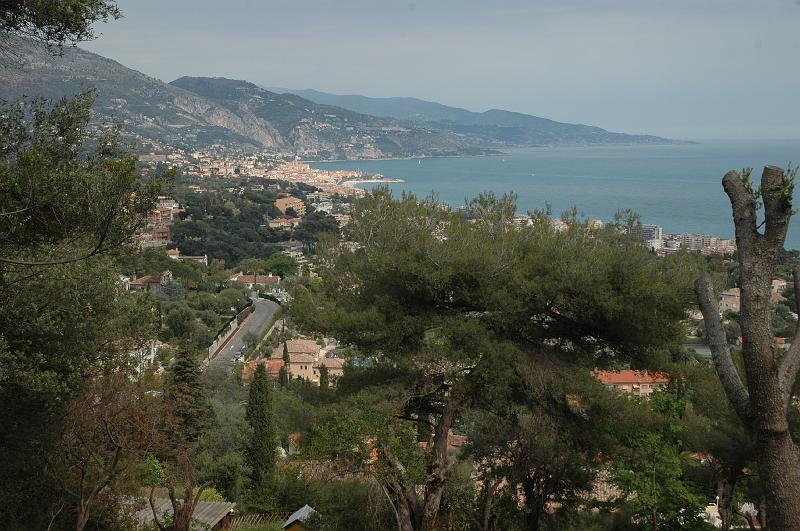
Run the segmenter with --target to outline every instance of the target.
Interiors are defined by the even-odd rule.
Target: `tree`
[[[273,255],[264,262],[264,269],[268,272],[279,276],[283,278],[296,275],[298,270],[298,263],[291,257],[282,253],[273,254]]]
[[[302,222],[298,225],[293,234],[294,238],[303,242],[307,248],[311,248],[319,239],[321,235],[325,233],[339,235],[339,226],[335,219],[327,213],[315,211],[306,215]]]
[[[167,327],[172,337],[189,339],[194,328],[194,314],[190,308],[181,304],[170,308],[164,318],[164,323]]]
[[[160,520],[155,508],[154,499],[155,487],[151,487],[149,500],[156,524],[161,531],[188,531],[196,505],[205,490],[210,486],[210,482],[199,483],[197,466],[200,452],[200,441],[209,421],[209,407],[200,378],[200,370],[194,359],[193,353],[184,349],[179,352],[169,372],[165,390],[162,411],[163,422],[160,455],[165,466],[165,481],[173,512],[172,522],[168,525]],[[176,490],[182,486],[182,494]]]
[[[778,258],[782,252],[792,210],[795,170],[786,173],[776,166],[766,166],[763,171],[759,190],[752,187],[749,169],[742,172],[730,171],[723,177],[722,185],[731,202],[735,227],[741,296],[740,324],[742,329],[745,382],[741,377],[732,359],[720,318],[716,296],[709,276],[700,276],[695,285],[697,296],[706,326],[706,332],[716,371],[728,397],[742,421],[751,432],[755,440],[759,469],[764,476],[770,528],[779,530],[800,529],[800,513],[796,509],[796,502],[800,497],[800,450],[791,435],[788,417],[792,391],[800,365],[800,337],[795,335],[791,348],[784,354],[772,348],[773,335],[770,306],[770,287]],[[794,268],[795,290],[800,289],[800,266]],[[764,219],[760,224],[757,220],[759,204],[763,205]]]
[[[247,258],[239,261],[238,268],[242,271],[251,274],[261,274],[265,271],[264,261],[254,258]]]
[[[74,502],[76,518],[75,529],[79,531],[84,529],[95,511],[104,507],[110,500],[102,498],[108,490],[116,491],[121,481],[125,480],[153,446],[156,439],[156,411],[152,397],[148,396],[146,387],[132,380],[128,371],[117,370],[87,381],[68,409],[65,431],[60,446],[59,473],[65,492]]]
[[[212,367],[206,370],[205,387],[209,395],[214,418],[202,438],[199,476],[205,481],[210,481],[215,489],[224,495],[228,501],[238,501],[242,492],[247,474],[244,454],[246,450],[249,435],[247,422],[245,416],[248,390],[242,386],[240,376],[222,367]]]
[[[615,434],[633,429],[639,424],[642,415],[625,397],[609,392],[595,381],[588,371],[578,371],[553,353],[527,354],[502,346],[480,372],[469,379],[473,388],[470,406],[464,415],[463,428],[468,438],[463,452],[473,462],[472,475],[484,482],[485,487],[474,500],[471,517],[481,530],[516,528],[532,529],[557,528],[557,519],[579,506],[593,503],[586,495],[594,489],[596,480],[605,472],[606,460],[613,460],[620,453]]]
[[[282,356],[283,364],[279,371],[279,382],[281,386],[285,388],[289,386],[290,380],[289,368],[290,364],[290,357],[288,349],[288,344],[284,339],[283,346],[283,352]],[[285,333],[285,319],[282,323],[282,337]]]
[[[252,490],[256,497],[263,497],[273,477],[275,470],[277,438],[272,409],[271,384],[269,377],[263,364],[258,364],[250,384],[249,399],[246,414],[246,418],[251,430],[250,439],[247,449],[247,457],[251,470]]]
[[[738,508],[744,502],[761,500],[760,485],[755,468],[755,456],[752,437],[736,414],[727,398],[713,367],[707,364],[681,365],[671,372],[673,380],[685,382],[685,387],[690,390],[688,397],[692,407],[687,409],[686,428],[682,436],[687,447],[704,455],[703,466],[691,471],[696,476],[695,483],[706,483],[709,491],[715,492],[718,497],[718,510],[723,531],[729,529],[734,525],[747,523]]]
[[[329,372],[327,367],[323,362],[319,368],[319,383],[320,389],[324,390],[328,389],[329,385]]]
[[[81,92],[73,99],[63,99],[51,105],[40,100],[24,101],[17,105],[3,107],[0,113],[0,169],[0,230],[5,235],[0,245],[0,265],[5,270],[48,266],[61,263],[71,263],[115,250],[128,243],[154,206],[160,187],[159,180],[141,181],[136,170],[136,158],[126,150],[117,130],[106,128],[96,134],[89,126],[94,95],[90,92]]]
[[[401,529],[426,529],[437,515],[444,489],[454,462],[447,450],[449,434],[469,400],[468,378],[485,370],[498,346],[508,342],[526,352],[554,348],[573,361],[629,358],[679,341],[682,320],[691,295],[691,281],[677,262],[659,262],[630,237],[614,233],[591,233],[574,223],[566,233],[555,233],[541,215],[532,227],[516,229],[511,223],[516,207],[514,197],[481,196],[467,204],[467,217],[451,212],[429,199],[421,201],[410,195],[395,201],[387,190],[376,190],[353,210],[345,244],[331,241],[319,246],[321,282],[295,288],[291,314],[308,333],[330,335],[357,348],[373,362],[382,361],[396,366],[398,394],[406,398],[385,422],[401,419],[415,423],[418,440],[427,443],[424,471],[419,477],[406,474],[408,467],[391,447],[378,448],[387,464],[383,480],[397,507]]]
[[[60,495],[67,491],[74,501],[75,526],[81,528],[98,508],[115,509],[113,489],[144,438],[128,438],[138,417],[128,415],[136,401],[125,402],[126,392],[120,387],[120,402],[110,388],[101,386],[110,372],[125,370],[131,351],[153,336],[153,299],[124,293],[120,288],[118,273],[104,254],[123,251],[154,206],[160,187],[158,180],[142,180],[136,170],[135,158],[120,140],[119,131],[113,127],[89,125],[94,94],[90,91],[52,103],[39,99],[0,105],[0,258],[0,422],[0,476],[16,478],[0,486],[0,518],[7,529],[27,529],[66,526]],[[13,54],[21,35],[55,47],[92,38],[91,23],[120,16],[114,2],[101,0],[27,1],[3,2],[0,8],[0,54]]]
[[[79,42],[93,39],[95,35],[90,25],[98,21],[119,18],[123,15],[114,2],[109,0],[64,0],[56,2],[45,0],[24,0],[20,1],[3,2],[0,6],[0,36],[3,40],[0,51],[8,53],[8,36],[12,35],[32,38],[49,46],[61,47],[65,44],[75,44]]]
[[[703,498],[692,484],[684,478],[682,464],[682,445],[681,434],[684,429],[681,419],[686,407],[686,400],[674,396],[670,390],[653,393],[648,402],[641,405],[652,409],[660,418],[660,426],[628,433],[628,441],[631,451],[628,458],[618,458],[613,465],[613,479],[630,502],[634,519],[646,522],[649,529],[706,529],[710,528],[699,518],[704,505]]]
[[[68,424],[71,405],[82,388],[108,368],[131,362],[130,353],[155,335],[154,300],[147,294],[126,293],[119,283],[119,277],[110,261],[104,257],[96,257],[71,264],[49,266],[44,274],[32,275],[30,271],[1,271],[0,276],[0,440],[0,476],[15,478],[14,482],[0,483],[0,495],[5,501],[0,506],[0,517],[9,529],[46,528],[49,523],[39,518],[46,517],[50,503],[57,505],[63,481],[41,472],[51,469]]]
[[[245,348],[249,349],[254,347],[258,344],[259,340],[258,334],[249,329],[244,335],[242,339]]]

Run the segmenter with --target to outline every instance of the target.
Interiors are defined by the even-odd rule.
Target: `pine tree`
[[[209,421],[209,405],[200,380],[201,376],[200,368],[189,351],[182,351],[177,356],[170,370],[165,397],[171,413],[171,426],[175,444],[188,449],[195,447]]]
[[[198,485],[198,453],[200,449],[200,440],[210,421],[210,406],[201,381],[201,371],[195,360],[196,355],[188,350],[183,350],[178,353],[169,373],[164,394],[164,434],[162,451],[168,474],[167,486],[173,510],[173,520],[171,525],[160,521],[154,509],[154,517],[157,527],[162,530],[187,531],[191,528],[192,517],[197,503],[208,484]],[[151,499],[154,492],[151,487]]]
[[[276,435],[272,410],[272,401],[269,377],[263,364],[258,365],[250,385],[249,398],[246,413],[246,419],[251,428],[252,432],[247,451],[247,457],[252,470],[252,484],[254,492],[261,493],[269,483],[274,473],[276,458]]]
[[[289,355],[287,342],[284,341],[283,348],[283,360],[287,367],[290,362],[290,357]]]

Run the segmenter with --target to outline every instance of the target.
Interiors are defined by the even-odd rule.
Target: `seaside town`
[[[251,385],[260,367],[276,388],[296,391],[303,386],[334,391],[358,367],[348,347],[334,336],[307,334],[290,310],[296,287],[317,279],[318,258],[305,233],[305,227],[330,221],[325,230],[346,242],[350,212],[366,193],[353,185],[365,182],[398,182],[381,176],[342,170],[319,170],[299,161],[261,160],[255,157],[239,159],[217,159],[197,153],[191,160],[150,154],[139,158],[146,172],[154,173],[159,166],[174,164],[179,171],[176,197],[162,196],[135,238],[141,256],[166,256],[157,267],[119,277],[126,290],[148,292],[163,300],[168,332],[131,352],[140,373],[166,374],[183,331],[170,317],[178,313],[176,304],[191,300],[185,291],[191,285],[186,266],[221,272],[213,298],[230,293],[233,312],[213,320],[217,334],[188,332],[204,351],[203,370],[230,367],[245,386]],[[255,207],[261,212],[252,227],[270,241],[271,251],[266,260],[245,258],[229,263],[230,257],[194,236],[201,226],[227,226],[223,217]],[[696,233],[665,233],[660,225],[637,223],[630,234],[653,255],[663,258],[684,251],[730,264],[736,249],[734,241]],[[668,389],[673,377],[664,370],[620,369],[589,370],[590,377],[615,393],[646,400]],[[293,429],[278,449],[278,467],[285,470],[302,470],[316,477],[341,477],[327,463],[311,459],[304,452],[305,431]],[[743,337],[736,320],[741,306],[741,288],[735,287],[721,291],[717,311],[724,320],[731,348],[742,348]],[[685,355],[707,360],[711,354],[703,338],[703,316],[695,309],[686,320],[687,334],[681,348]],[[603,503],[623,494],[605,471],[592,482],[590,499]],[[773,279],[770,303],[785,310],[787,331],[798,315],[787,308],[787,279]],[[447,451],[455,456],[470,443],[469,436],[452,426],[447,433]],[[717,505],[712,503],[701,509],[702,519],[716,526],[723,521]],[[600,235],[614,225],[597,219],[582,221],[583,230]],[[534,217],[518,214],[507,223],[520,231],[535,225]],[[783,352],[791,348],[791,335],[773,337],[772,347]],[[548,224],[554,234],[570,231],[570,222],[552,218]],[[355,478],[369,475],[377,457],[373,449]],[[226,205],[214,212],[198,206],[220,200]],[[701,466],[710,458],[700,451],[693,456]],[[557,510],[554,501],[545,502],[546,511]],[[469,215],[464,207],[453,212]],[[139,516],[149,521],[148,511]],[[752,507],[752,519],[759,512]]]
[[[731,6],[721,25],[714,10],[686,5],[545,8],[518,2],[388,4],[149,2],[60,0],[0,4],[0,453],[0,529],[88,531],[625,531],[800,530],[800,250],[792,230],[798,167],[780,165],[800,144],[773,140],[790,121],[791,72],[770,78],[759,54],[785,60],[797,17],[787,6]],[[767,97],[720,80],[725,72],[769,79]],[[764,140],[697,141],[688,133],[757,131]],[[758,44],[731,38],[764,26],[776,29]]]
[[[324,193],[360,197],[365,193],[363,189],[356,188],[356,184],[369,183],[390,183],[403,182],[402,179],[388,178],[379,174],[370,174],[357,170],[325,170],[312,168],[308,163],[293,160],[287,161],[288,155],[282,157],[275,155],[220,155],[215,152],[207,152],[195,151],[190,153],[172,148],[165,154],[147,153],[139,156],[139,161],[147,165],[167,164],[190,176],[203,177],[225,177],[242,176],[261,177],[268,179],[307,184],[314,186]]]
[[[380,174],[370,174],[357,170],[326,170],[313,168],[307,163],[296,161],[286,161],[274,155],[221,156],[211,152],[194,152],[188,154],[181,150],[173,150],[165,154],[146,153],[139,156],[139,162],[151,167],[160,164],[167,164],[190,176],[201,178],[220,177],[258,177],[268,180],[306,184],[319,190],[309,198],[317,201],[316,209],[329,212],[327,200],[334,195],[355,198],[363,197],[365,190],[355,185],[369,183],[401,183],[402,179],[386,177]],[[639,237],[646,246],[661,256],[671,254],[683,249],[707,255],[715,254],[732,255],[736,249],[734,240],[706,234],[686,232],[668,233],[660,226],[641,222],[637,228]],[[290,227],[299,222],[299,217],[270,220],[271,227]],[[586,223],[590,229],[599,230],[605,226],[605,221],[589,218]],[[532,223],[530,216],[520,215],[513,219],[514,224],[522,226]],[[567,223],[555,217],[551,222],[554,230],[566,230]],[[191,189],[196,193],[206,191],[201,185],[192,185]],[[285,213],[287,199],[280,202],[285,206],[277,206]],[[164,241],[155,234],[153,241]],[[339,217],[340,222],[346,218]]]

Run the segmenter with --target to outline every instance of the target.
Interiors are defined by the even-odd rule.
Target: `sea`
[[[481,192],[514,192],[517,196],[518,212],[523,213],[543,208],[549,204],[554,215],[575,207],[584,218],[610,220],[618,209],[630,209],[640,214],[641,222],[659,225],[668,233],[693,232],[728,238],[735,236],[730,205],[721,185],[722,176],[730,169],[753,168],[753,181],[758,183],[763,166],[771,164],[783,167],[800,164],[800,141],[708,141],[686,144],[591,147],[545,147],[506,150],[502,155],[478,157],[453,157],[313,163],[313,167],[325,169],[352,169],[402,179],[401,183],[377,184],[365,183],[360,187],[388,186],[397,196],[404,191],[422,198],[433,194],[442,202],[456,208]],[[791,222],[786,243],[786,249],[800,249],[800,213]],[[794,204],[800,206],[800,184],[794,192]]]

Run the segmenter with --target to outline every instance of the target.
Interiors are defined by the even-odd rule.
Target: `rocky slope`
[[[304,158],[339,159],[450,155],[484,152],[473,143],[457,135],[427,126],[403,124],[396,120],[375,117],[346,110],[335,106],[321,105],[295,95],[273,93],[248,82],[222,78],[182,77],[169,84],[203,97],[250,122],[267,122],[273,126],[280,136]]]
[[[13,59],[0,64],[0,98],[12,101],[22,96],[57,98],[94,86],[97,92],[96,112],[99,121],[119,118],[124,124],[126,131],[145,144],[193,149],[201,149],[216,145],[255,151],[295,153],[305,158],[332,159],[473,154],[486,152],[455,134],[421,126],[404,125],[395,120],[364,115],[331,106],[320,105],[294,95],[280,95],[266,91],[246,82],[205,78],[182,78],[170,84],[131,69],[113,60],[76,48],[65,48],[63,56],[54,57],[35,43],[20,40]]]

